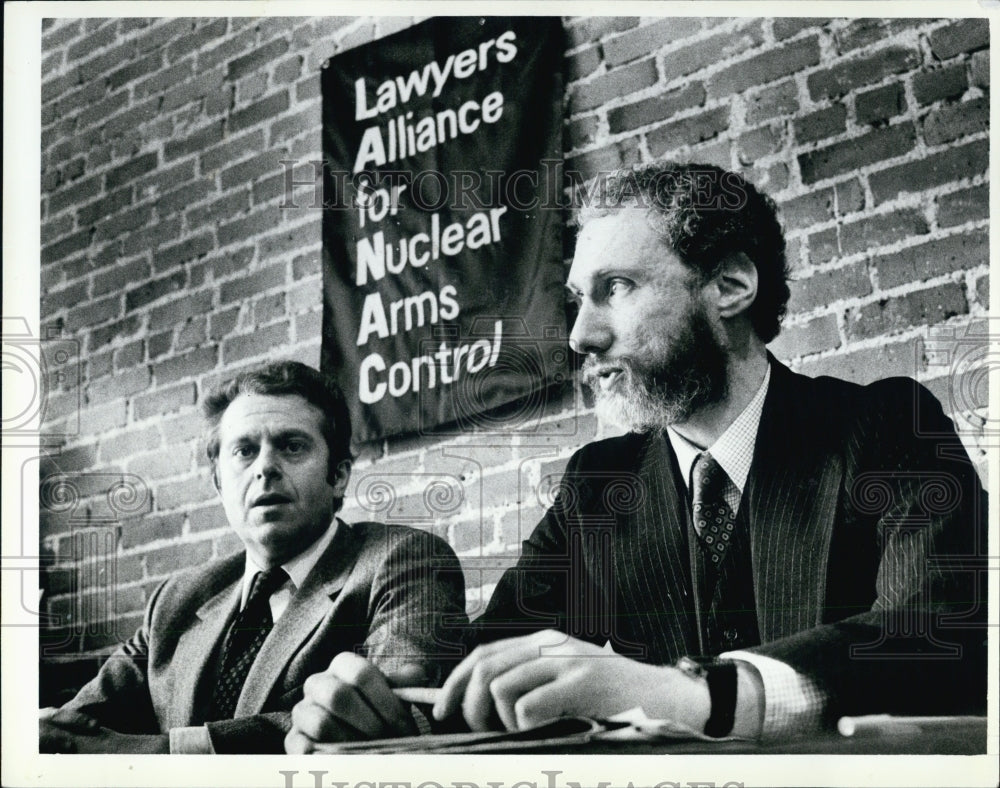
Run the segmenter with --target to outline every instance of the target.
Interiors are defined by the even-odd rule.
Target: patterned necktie
[[[209,721],[228,719],[233,717],[237,702],[250,669],[262,645],[273,625],[269,602],[271,595],[287,581],[288,576],[280,566],[257,574],[254,579],[245,606],[235,617],[226,635],[221,654],[220,669],[213,695]]]
[[[728,478],[725,472],[714,458],[707,452],[703,452],[698,455],[692,470],[693,523],[698,536],[709,552],[713,564],[717,564],[721,561],[726,549],[732,538],[736,517],[725,500],[725,489]]]

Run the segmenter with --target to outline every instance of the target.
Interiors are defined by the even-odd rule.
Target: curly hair
[[[609,175],[600,182],[596,200],[585,201],[577,216],[578,225],[628,206],[646,207],[652,227],[684,263],[699,273],[703,283],[717,274],[726,258],[741,251],[754,263],[758,274],[758,291],[748,316],[756,334],[765,344],[777,336],[790,294],[787,282],[789,275],[785,254],[785,243],[773,200],[760,192],[739,173],[724,170],[714,165],[659,162],[620,170]]]
[[[219,424],[225,411],[236,398],[242,394],[281,396],[299,395],[322,412],[321,431],[328,447],[328,480],[333,482],[339,463],[353,459],[350,446],[352,430],[346,399],[338,383],[332,378],[304,364],[294,361],[277,361],[241,373],[223,384],[207,396],[201,407],[208,426],[206,452],[211,465],[213,478],[218,486],[217,465],[220,448]]]

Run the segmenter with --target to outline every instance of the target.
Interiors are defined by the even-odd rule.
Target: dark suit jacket
[[[290,725],[290,710],[303,696],[303,683],[309,675],[325,670],[336,653],[356,650],[384,670],[410,662],[424,663],[432,680],[441,681],[445,664],[459,655],[452,633],[465,622],[463,574],[452,550],[443,540],[424,532],[400,526],[339,522],[338,532],[267,637],[247,677],[233,720],[207,722],[213,746],[217,752],[283,752],[283,738]],[[240,601],[245,552],[168,578],[151,596],[141,628],[108,659],[97,676],[65,706],[98,719],[105,726],[124,733],[164,733],[171,728],[205,724],[220,643]]]
[[[815,679],[832,694],[828,714],[969,712],[985,709],[986,507],[978,475],[935,397],[909,378],[884,380],[864,387],[835,379],[798,376],[772,359],[772,374],[741,509],[747,516],[757,634],[755,650],[781,660]],[[503,576],[483,616],[474,623],[473,636],[479,643],[551,626],[598,644],[610,639],[618,652],[662,665],[697,651],[686,535],[686,499],[668,479],[678,470],[666,437],[631,434],[586,445],[570,459],[557,500],[524,544],[518,564]]]

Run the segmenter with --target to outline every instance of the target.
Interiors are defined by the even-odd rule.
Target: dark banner
[[[531,418],[534,402],[550,384],[565,380],[567,366],[562,255],[562,216],[557,204],[562,152],[562,31],[559,19],[483,18],[435,18],[383,39],[332,58],[322,72],[324,168],[323,260],[324,288],[322,367],[339,378],[351,405],[356,438],[360,443],[391,435],[511,426],[511,414]]]

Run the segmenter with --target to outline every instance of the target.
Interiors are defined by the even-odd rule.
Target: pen
[[[877,734],[898,735],[921,732],[923,726],[964,724],[975,717],[955,716],[900,716],[885,714],[878,714],[854,717],[846,716],[838,719],[837,728],[842,736],[849,737],[860,734]]]

